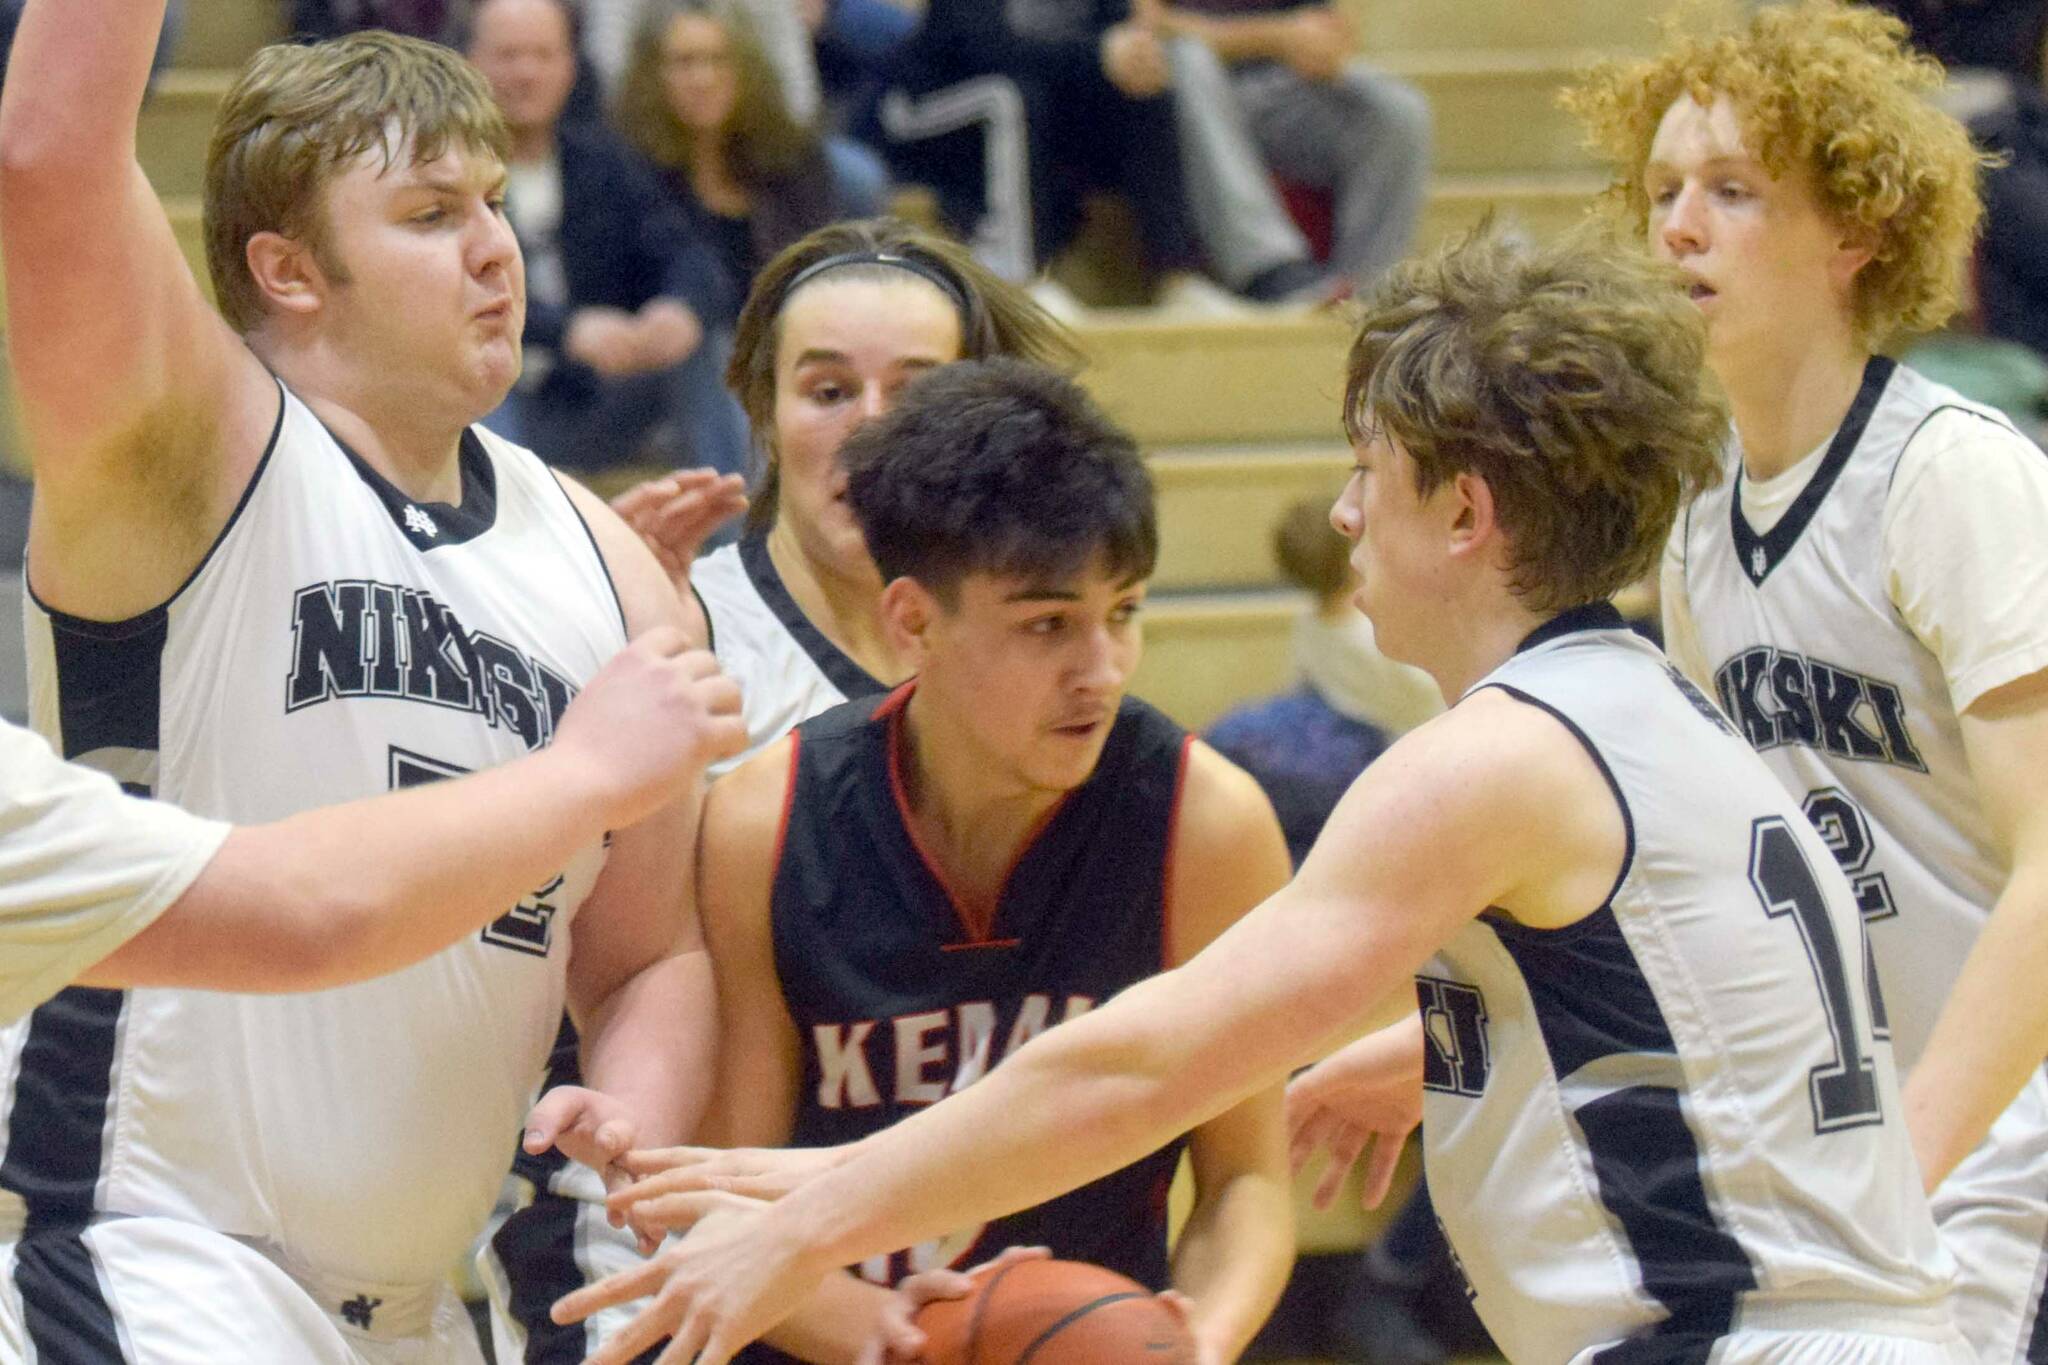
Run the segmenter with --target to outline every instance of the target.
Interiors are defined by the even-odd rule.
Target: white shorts
[[[482,1365],[483,1357],[465,1309],[446,1284],[402,1288],[333,1283],[317,1286],[286,1272],[270,1254],[253,1244],[192,1223],[167,1218],[104,1216],[80,1230],[38,1232],[0,1247],[0,1361],[35,1361],[39,1365],[422,1365]]]
[[[643,1262],[633,1234],[609,1226],[601,1178],[584,1166],[569,1164],[551,1176],[548,1190],[537,1191],[522,1179],[522,1202],[477,1252],[477,1271],[490,1300],[494,1352],[499,1365],[576,1365],[634,1318],[643,1304],[635,1303],[604,1310],[581,1325],[563,1326],[553,1323],[547,1312],[556,1298]]]
[[[1929,1200],[1942,1240],[1958,1263],[1956,1317],[1978,1358],[1987,1365],[2011,1365],[2015,1362],[2048,1363],[2048,1313],[2043,1310],[2048,1278],[2048,1067],[2038,1070],[1978,1148],[1965,1158]]]

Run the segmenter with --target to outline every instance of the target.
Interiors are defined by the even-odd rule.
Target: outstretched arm
[[[383,974],[420,960],[503,912],[580,848],[662,803],[744,739],[736,688],[703,653],[684,654],[678,631],[642,639],[605,667],[566,711],[553,745],[524,759],[469,776],[234,830],[188,888],[152,925],[83,975],[84,984],[111,987],[154,986],[265,992],[322,989]]]
[[[37,513],[32,550],[37,589],[54,606],[104,620],[157,606],[196,564],[227,517],[263,451],[279,400],[263,369],[214,311],[184,261],[168,220],[136,160],[135,126],[164,9],[163,0],[29,0],[21,19],[0,110],[0,210],[10,342],[21,415],[37,479]]]
[[[1185,966],[1150,979],[1027,1045],[974,1087],[850,1148],[848,1158],[782,1200],[764,1207],[723,1195],[683,1195],[713,1210],[687,1239],[646,1266],[563,1300],[554,1312],[564,1322],[651,1291],[658,1295],[646,1314],[676,1329],[665,1360],[717,1365],[774,1323],[828,1268],[1041,1202],[1133,1159],[1280,1080],[1289,1069],[1342,1041],[1451,934],[1488,904],[1553,927],[1590,913],[1612,882],[1624,849],[1619,809],[1584,749],[1553,719],[1497,693],[1481,693],[1400,741],[1353,785],[1296,880],[1232,927]],[[600,1351],[591,1365],[618,1365],[631,1356]]]

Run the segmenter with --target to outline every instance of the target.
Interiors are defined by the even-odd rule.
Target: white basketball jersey
[[[774,565],[764,538],[752,536],[697,560],[690,579],[710,625],[710,645],[724,670],[740,684],[749,746],[741,755],[712,769],[725,772],[783,737],[803,721],[849,699],[882,694],[889,689],[838,648],[801,611]]]
[[[1918,1060],[1945,997],[2010,871],[1978,800],[1942,663],[1903,623],[1888,594],[1879,543],[1893,475],[1908,441],[1935,412],[1958,408],[2010,430],[2006,419],[1882,357],[1870,362],[1862,389],[1804,491],[1768,534],[1755,534],[1740,510],[1741,452],[1731,444],[1726,480],[1691,504],[1681,524],[1685,597],[1723,710],[1802,804],[1855,887],[1883,984],[1883,1008],[1903,1068]]]
[[[303,403],[286,393],[271,447],[228,526],[202,565],[165,606],[119,626],[29,609],[35,722],[64,752],[204,815],[249,823],[499,764],[547,743],[568,700],[626,640],[621,609],[589,531],[553,476],[530,454],[474,428],[461,441],[461,504],[415,504],[339,443]],[[268,1241],[307,1274],[397,1285],[434,1283],[465,1250],[490,1209],[503,1173],[506,1134],[519,1130],[562,1013],[573,920],[605,857],[594,844],[494,924],[432,958],[381,980],[315,994],[264,998],[181,991],[67,992],[3,1036],[0,1071],[9,1081],[0,1199],[37,1221],[99,1212],[165,1215]]]
[[[1855,1329],[1856,1323],[1941,1323],[1952,1267],[1936,1239],[1903,1128],[1889,1046],[1873,1036],[1857,914],[1850,888],[1800,809],[1700,693],[1605,606],[1562,615],[1474,688],[1498,687],[1553,714],[1579,737],[1613,786],[1629,834],[1624,866],[1606,905],[1569,928],[1541,932],[1489,911],[1460,930],[1417,979],[1426,1036],[1424,1150],[1435,1203],[1484,1321],[1513,1360],[1563,1362],[1604,1346],[1601,1360],[1705,1360],[1714,1341],[1747,1328]]]

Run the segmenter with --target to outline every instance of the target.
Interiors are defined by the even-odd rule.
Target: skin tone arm
[[[601,1171],[635,1142],[675,1143],[696,1127],[710,1089],[715,1033],[715,999],[709,959],[703,948],[690,880],[701,785],[693,784],[687,792],[638,824],[615,833],[604,871],[581,909],[568,970],[568,1005],[581,1037],[584,1087],[562,1086],[544,1096],[529,1119],[525,1145],[534,1153],[558,1145],[567,1156]],[[640,540],[587,489],[562,481],[588,525],[619,594],[630,636],[665,628],[688,632],[688,623],[665,575]]]
[[[723,1365],[829,1268],[1046,1199],[1130,1160],[1264,1088],[1362,1029],[1375,1007],[1465,922],[1490,904],[1546,928],[1574,923],[1603,901],[1620,866],[1625,842],[1619,809],[1587,753],[1548,715],[1489,690],[1399,741],[1354,784],[1295,880],[1227,931],[1189,964],[1134,986],[1101,1008],[1046,1033],[968,1091],[849,1149],[844,1160],[781,1201],[763,1206],[718,1193],[650,1194],[711,1211],[691,1236],[647,1265],[562,1300],[556,1318],[573,1321],[607,1304],[657,1293],[645,1316],[677,1330],[661,1361]],[[620,1365],[632,1355],[607,1347],[592,1365]]]
[[[186,265],[165,214],[136,160],[136,120],[164,7],[161,0],[31,0],[20,21],[0,112],[0,239],[4,239],[8,324],[21,418],[34,461],[37,502],[30,543],[37,590],[52,606],[99,619],[126,617],[160,603],[195,566],[227,518],[262,454],[280,401],[265,371],[213,309]]]
[[[1333,80],[1357,49],[1356,36],[1349,19],[1331,5],[1312,4],[1276,13],[1218,16],[1190,10],[1168,8],[1160,11],[1160,25],[1165,32],[1193,37],[1207,45],[1226,63],[1259,60],[1280,61],[1308,80]]]
[[[515,762],[461,778],[235,830],[186,892],[156,922],[84,975],[82,984],[119,988],[149,986],[265,992],[322,989],[374,977],[418,961],[482,926],[556,871],[575,850],[671,801],[678,787],[692,786],[705,765],[744,743],[737,688],[704,653],[683,654],[680,631],[654,631],[609,663],[571,703],[550,746]]]
[[[1292,1193],[1286,1162],[1280,1087],[1273,1085],[1194,1129],[1189,1150],[1197,1198],[1173,1251],[1172,1286],[1189,1297],[1189,1324],[1203,1362],[1235,1361],[1270,1313],[1287,1280],[1295,1256]],[[1253,907],[1284,886],[1291,870],[1285,841],[1269,802],[1252,779],[1199,741],[1190,750],[1170,876],[1171,960],[1176,967],[1189,961]]]
[[[1983,695],[1960,717],[1964,746],[1991,829],[2011,859],[2011,874],[1951,991],[1926,1047],[1902,1093],[1908,1126],[1927,1190],[1933,1190],[1980,1140],[2048,1054],[2048,994],[2040,986],[2048,977],[2048,671],[2015,681]],[[1997,1028],[1984,1027],[1985,1018],[1997,1019]]]

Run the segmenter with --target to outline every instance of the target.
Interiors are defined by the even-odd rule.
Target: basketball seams
[[[1096,1310],[1117,1302],[1149,1297],[1146,1293],[1138,1291],[1122,1291],[1101,1296],[1089,1302],[1077,1306],[1049,1325],[1018,1355],[1015,1365],[1028,1365],[1038,1350],[1063,1330]]]

